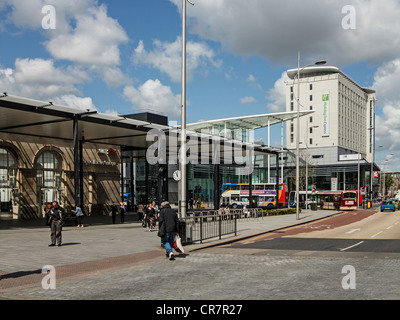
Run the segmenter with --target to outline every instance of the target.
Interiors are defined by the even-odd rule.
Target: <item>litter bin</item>
[[[178,232],[181,239],[183,245],[188,244],[188,241],[186,233],[186,221],[184,220],[180,220],[178,226]],[[190,240],[191,242],[191,239]]]
[[[311,203],[311,209],[312,211],[316,211],[317,209],[317,204],[318,203],[315,202]]]

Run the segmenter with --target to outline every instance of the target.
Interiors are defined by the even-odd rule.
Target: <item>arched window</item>
[[[41,188],[43,192],[42,197],[42,201],[45,203],[50,202],[57,199],[58,195],[57,191],[61,186],[61,176],[62,170],[61,159],[59,155],[55,152],[49,151],[45,151],[39,155],[36,161],[37,179],[37,187]]]
[[[4,211],[8,212],[10,209],[11,198],[11,194],[12,188],[16,186],[17,162],[15,156],[8,150],[0,147],[0,211]]]
[[[56,188],[61,186],[61,162],[59,156],[53,152],[45,151],[38,157],[36,165],[37,173],[37,186],[45,188]]]

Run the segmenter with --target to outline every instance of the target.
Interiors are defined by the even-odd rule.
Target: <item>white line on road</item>
[[[394,226],[392,225],[386,228],[388,230]]]
[[[384,231],[381,231],[377,233],[370,237],[373,238],[377,236],[383,232]]]
[[[353,229],[345,233],[350,234],[354,232],[362,230],[358,228],[359,229]]]
[[[340,250],[341,251],[345,251],[359,245],[363,243],[365,241],[362,241],[358,243],[348,247]]]

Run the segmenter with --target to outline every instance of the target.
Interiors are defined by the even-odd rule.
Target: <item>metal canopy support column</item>
[[[131,154],[129,164],[130,162],[130,187],[131,201],[131,205],[130,210],[132,211],[136,211],[135,208],[136,203],[135,202],[135,197],[134,178],[134,162],[133,157]],[[129,202],[128,200],[128,204],[129,206]]]
[[[270,160],[270,154],[268,154],[268,162],[267,167],[268,165],[267,172],[268,170],[267,175],[268,178],[267,183],[270,183],[271,182],[270,175],[271,177],[270,170],[271,172],[270,165],[271,167]],[[270,120],[268,120],[267,128],[268,130],[268,147],[271,147],[270,136]]]
[[[279,157],[280,155],[278,151],[275,155],[276,155],[276,208],[279,208],[279,192],[280,188],[279,179]],[[283,188],[282,191],[283,193]]]
[[[79,205],[83,212],[84,212],[84,188],[83,169],[83,148],[84,138],[83,136],[79,143],[79,169],[80,173],[79,177],[80,181],[80,201]]]
[[[124,157],[122,155],[122,151],[121,154],[121,159],[120,164],[121,166],[120,171],[121,181],[120,179],[121,187],[120,186],[121,193],[121,201],[123,205],[124,203],[124,192],[125,194],[124,185]]]
[[[252,188],[252,174],[251,172],[248,176],[249,182],[249,207],[252,208],[254,207],[253,203]]]
[[[75,194],[74,195],[75,205],[80,205],[80,198],[79,189],[80,185],[79,180],[79,150],[78,129],[78,116],[75,115],[73,121],[73,130],[74,150],[74,190]]]
[[[145,204],[146,206],[149,202],[149,164],[147,160],[145,159],[145,192]]]
[[[218,210],[219,209],[220,197],[220,184],[221,186],[220,179],[220,165],[218,164],[213,164],[214,174],[213,173],[214,191],[214,210]]]

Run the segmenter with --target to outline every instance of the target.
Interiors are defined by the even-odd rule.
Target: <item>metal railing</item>
[[[219,214],[217,210],[209,210],[189,212],[187,217],[181,219],[181,223],[179,232],[184,244],[190,244],[196,242],[203,243],[204,240],[215,238],[221,239],[222,236],[231,234],[235,236],[237,235],[237,221],[263,218],[264,215],[262,210],[256,209],[249,209],[247,213],[240,209],[231,209],[229,214],[225,213]]]

